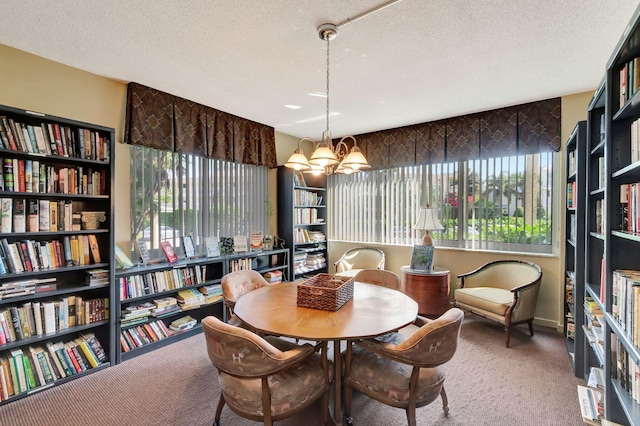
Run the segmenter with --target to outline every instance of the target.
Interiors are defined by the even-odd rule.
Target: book
[[[35,199],[28,199],[27,218],[27,232],[39,232],[39,201]]]
[[[128,269],[134,266],[133,262],[130,259],[120,247],[116,243],[114,246],[114,254],[117,268],[123,270]]]
[[[247,238],[247,237],[243,235],[233,236],[233,245],[234,251],[235,253],[246,252],[248,251]]]
[[[250,236],[250,250],[253,251],[261,251],[263,248],[263,232],[252,232]]]
[[[141,262],[147,264],[145,263],[149,263],[151,259],[149,251],[144,238],[140,238],[136,240],[136,248]]]
[[[161,248],[167,259],[169,263],[174,263],[178,261],[178,257],[170,242],[165,240],[161,242]]]
[[[17,394],[23,393],[29,391],[26,372],[25,370],[24,357],[23,351],[21,349],[21,348],[17,348],[10,351],[12,362],[17,380]]]
[[[183,236],[182,238],[183,246],[185,253],[185,257],[187,258],[191,258],[196,257],[196,250],[193,239],[191,235],[187,235],[189,236]]]
[[[434,246],[430,245],[414,245],[413,248],[411,261],[410,266],[411,269],[425,271],[430,273],[433,269],[433,262]]]
[[[26,200],[22,198],[14,198],[13,201],[13,232],[20,233],[26,232]]]
[[[50,231],[50,201],[45,199],[41,199],[43,200],[39,200],[39,231],[46,232]]]
[[[205,242],[206,252],[207,257],[215,257],[220,256],[221,252],[220,251],[220,241],[218,237],[212,236],[210,236],[205,238]]]
[[[0,207],[1,211],[0,216],[0,227],[2,233],[11,233],[13,228],[13,200],[10,198],[2,198],[0,201]]]
[[[101,263],[101,258],[99,246],[96,235],[94,234],[89,234],[88,236],[90,252],[91,252],[91,256],[93,259],[94,263]]]

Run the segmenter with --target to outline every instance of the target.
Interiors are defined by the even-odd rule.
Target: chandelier
[[[345,136],[334,146],[329,126],[329,110],[330,98],[329,94],[330,58],[330,41],[337,36],[337,25],[328,23],[318,26],[318,36],[326,42],[326,63],[327,67],[326,76],[326,129],[323,133],[321,142],[317,142],[307,137],[300,139],[297,148],[285,164],[285,166],[300,171],[306,171],[318,174],[323,173],[328,174],[337,173],[352,174],[371,167],[357,145],[356,139],[352,136]],[[308,161],[299,144],[306,140],[314,143],[315,149]],[[352,139],[353,146],[350,150],[345,140]]]

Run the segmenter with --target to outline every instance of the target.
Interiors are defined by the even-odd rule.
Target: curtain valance
[[[559,151],[561,146],[561,108],[560,97],[536,102],[408,126],[364,134],[356,136],[358,145],[365,154],[373,169],[381,169],[422,164],[462,161],[483,158],[529,154],[550,151]]]
[[[274,128],[221,111],[135,83],[129,83],[127,90],[126,118],[124,143],[143,146],[246,164],[277,167]]]

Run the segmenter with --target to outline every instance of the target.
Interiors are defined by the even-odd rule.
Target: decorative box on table
[[[339,309],[348,301],[353,297],[354,287],[354,278],[321,273],[314,276],[297,285],[297,305],[299,306],[326,310],[335,311]]]

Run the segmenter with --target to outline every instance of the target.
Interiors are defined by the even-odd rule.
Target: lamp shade
[[[332,166],[338,164],[339,162],[334,152],[326,145],[322,144],[316,148],[308,162],[312,165],[316,165],[325,167],[328,166]]]
[[[420,210],[417,222],[414,224],[413,228],[419,230],[425,230],[429,231],[434,230],[440,230],[444,229],[444,228],[437,218],[436,209],[426,207],[420,208]]]
[[[299,171],[302,170],[309,170],[311,167],[307,159],[304,154],[300,148],[297,148],[285,164],[286,167],[292,168]]]

